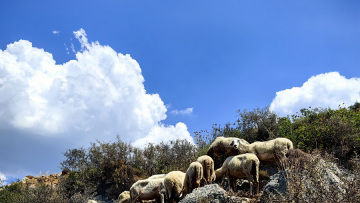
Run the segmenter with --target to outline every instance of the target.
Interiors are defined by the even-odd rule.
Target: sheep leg
[[[196,181],[195,187],[193,188],[199,188],[200,186],[200,181]]]
[[[233,178],[229,176],[228,179],[229,187],[231,192],[236,192],[236,178]]]
[[[163,194],[159,194],[161,195],[154,200],[158,203],[164,203],[164,195]]]
[[[133,203],[138,202],[138,198],[141,196],[139,195],[135,197],[130,196],[131,203]]]
[[[228,185],[230,193],[231,192],[233,192],[232,185],[231,181],[229,177],[227,177],[228,181]]]
[[[200,184],[204,186],[205,185],[207,185],[207,182],[205,178],[202,178]]]
[[[189,195],[189,184],[186,180],[184,183],[182,194],[182,198],[186,196],[188,193]]]
[[[170,199],[171,190],[170,192],[169,189],[170,188],[165,187],[165,197],[166,199]]]
[[[211,175],[210,179],[209,184],[212,184],[216,179],[216,177],[215,172],[213,166],[210,170],[210,175]]]
[[[159,198],[161,203],[164,203],[164,194],[160,194],[160,198]]]
[[[253,191],[252,193],[253,188],[253,184],[254,185],[252,181],[248,182],[250,183],[250,194],[252,197]]]

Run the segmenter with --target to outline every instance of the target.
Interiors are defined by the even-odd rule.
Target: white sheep
[[[177,203],[180,199],[180,196],[183,190],[185,177],[186,174],[184,172],[180,171],[174,171],[170,172],[166,175],[164,180],[165,190],[165,196],[168,202],[176,201]]]
[[[118,200],[119,198],[119,203],[130,203],[130,192],[128,191],[124,191],[119,195]]]
[[[221,180],[222,176],[226,176],[228,180],[228,184],[231,192],[232,191],[236,190],[236,179],[239,178],[247,177],[250,183],[250,194],[252,194],[254,185],[256,188],[256,194],[260,193],[259,192],[259,168],[260,162],[258,158],[255,154],[249,153],[240,155],[228,157],[223,164],[221,168],[220,168],[215,171],[217,180]]]
[[[198,157],[197,162],[198,162],[202,165],[203,169],[203,177],[202,182],[201,180],[202,185],[212,184],[213,181],[215,181],[215,176],[214,165],[214,161],[211,157],[207,155],[203,155],[203,156]]]
[[[203,170],[202,165],[198,162],[192,162],[187,170],[184,181],[184,186],[183,195],[184,197],[188,194],[191,193],[193,189],[200,187],[200,182],[203,177]]]
[[[289,150],[293,149],[293,142],[286,138],[277,138],[272,140],[261,142],[258,141],[250,144],[248,143],[242,142],[242,140],[234,140],[231,144],[233,147],[239,151],[239,154],[248,153],[253,153],[262,161],[274,161],[280,158],[281,161],[284,161]]]
[[[147,200],[151,200],[156,199],[156,200],[162,202],[160,203],[164,203],[164,192],[165,194],[164,178],[158,178],[156,179],[150,179],[140,180],[136,182],[131,186],[130,191],[130,202],[133,203],[137,201]]]
[[[214,155],[221,157],[223,154],[225,157],[237,155],[238,154],[237,150],[230,144],[235,140],[239,140],[243,142],[244,143],[248,143],[246,140],[234,137],[217,137],[214,141],[210,146],[208,150],[207,155],[211,156]]]

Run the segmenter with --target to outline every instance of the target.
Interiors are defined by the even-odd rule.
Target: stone
[[[194,189],[193,192],[187,195],[179,202],[182,203],[195,203],[200,202],[219,203],[246,203],[250,202],[250,198],[246,198],[231,196],[226,195],[226,191],[216,184],[211,184],[198,188]]]

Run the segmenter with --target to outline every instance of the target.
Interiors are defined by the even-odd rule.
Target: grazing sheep
[[[234,147],[230,144],[235,140],[239,140],[243,142],[244,143],[248,143],[246,140],[233,137],[217,137],[211,145],[208,150],[207,155],[211,156],[214,155],[218,156],[219,157],[223,155],[226,157],[231,156],[237,155],[238,153],[236,149],[234,151]]]
[[[166,175],[164,180],[165,190],[165,197],[169,203],[174,201],[177,202],[180,200],[180,196],[183,190],[184,185],[185,173],[180,171],[173,171],[171,172],[170,172]]]
[[[293,149],[293,142],[286,138],[277,138],[272,140],[261,142],[258,141],[250,144],[242,142],[241,140],[236,140],[232,141],[231,145],[240,152],[238,153],[240,154],[249,153],[253,153],[262,161],[271,161],[271,162],[280,158],[281,161],[284,161],[289,150]]]
[[[130,192],[128,191],[124,191],[119,195],[118,200],[119,198],[119,203],[130,203]]]
[[[164,192],[165,194],[164,178],[159,178],[155,179],[150,179],[140,180],[136,182],[131,186],[130,191],[130,202],[133,203],[137,201],[147,200],[151,200],[156,199],[158,203],[159,202],[164,203]]]
[[[192,162],[187,170],[184,181],[184,189],[183,194],[184,198],[187,194],[191,193],[194,188],[196,188],[200,187],[200,182],[203,177],[203,170],[202,165],[198,162]]]
[[[203,169],[203,178],[201,182],[202,185],[212,184],[212,183],[215,179],[214,165],[214,161],[213,160],[210,156],[206,155],[204,155],[199,157],[198,156],[197,162],[198,162],[202,165]]]
[[[155,174],[157,175],[153,175],[146,179],[152,179],[165,178],[166,174]]]
[[[251,153],[241,154],[243,155],[232,156],[228,157],[223,164],[223,166],[215,171],[217,180],[221,180],[223,176],[227,176],[230,192],[236,190],[236,179],[239,178],[247,177],[250,183],[250,193],[252,194],[254,185],[256,188],[256,194],[260,193],[259,192],[259,168],[260,162],[256,155]]]

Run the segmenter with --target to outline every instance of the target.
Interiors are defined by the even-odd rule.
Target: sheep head
[[[238,139],[234,139],[231,143],[230,146],[234,147],[232,148],[238,150],[240,152],[246,151],[245,150],[246,143],[242,142],[241,139],[237,138]]]

